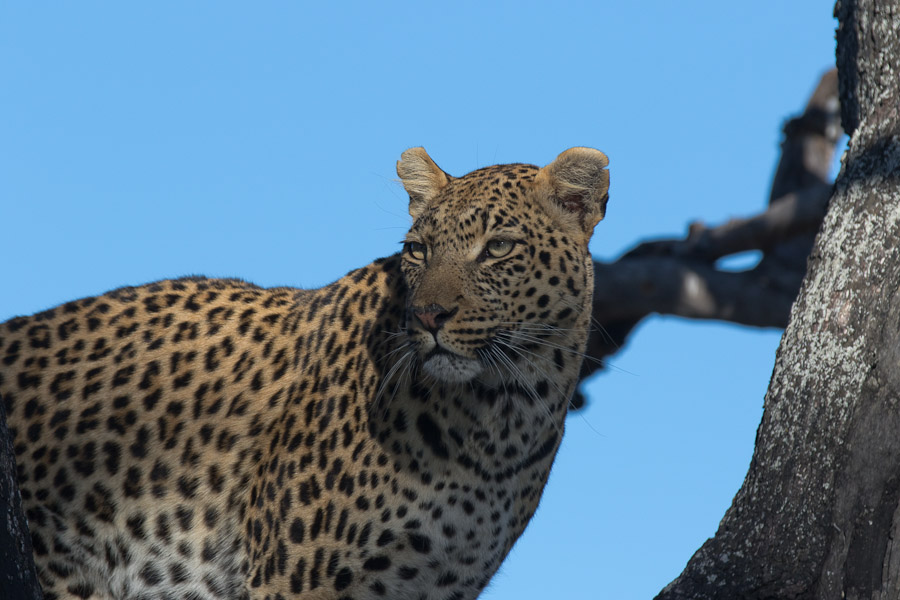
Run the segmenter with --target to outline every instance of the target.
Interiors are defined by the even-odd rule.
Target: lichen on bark
[[[893,545],[900,528],[900,338],[900,108],[900,5],[872,0],[840,0],[834,11],[840,20],[837,52],[843,125],[851,138],[824,222],[810,256],[808,270],[779,349],[749,472],[716,534],[693,557],[682,574],[658,598],[900,598],[900,548]]]

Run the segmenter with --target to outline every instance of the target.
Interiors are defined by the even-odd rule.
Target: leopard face
[[[477,377],[494,379],[526,377],[530,370],[519,366],[519,362],[531,363],[529,347],[540,343],[550,333],[576,328],[590,298],[592,271],[583,214],[566,213],[547,174],[532,165],[514,164],[483,168],[459,180],[437,171],[434,164],[428,165],[440,183],[427,200],[410,205],[414,222],[404,242],[402,269],[410,290],[406,322],[411,344],[425,372],[436,379],[451,382],[465,382]],[[585,210],[584,205],[573,205],[577,212]]]

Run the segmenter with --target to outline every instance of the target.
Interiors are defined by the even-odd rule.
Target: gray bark
[[[842,120],[851,139],[825,220],[810,257],[809,268],[780,347],[749,472],[717,532],[692,558],[682,574],[659,594],[658,599],[709,598],[900,598],[900,510],[900,264],[900,5],[874,0],[839,0],[835,10],[840,22],[837,37]]]

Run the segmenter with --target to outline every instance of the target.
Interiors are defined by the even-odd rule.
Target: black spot
[[[219,513],[218,509],[212,506],[210,506],[205,510],[204,515],[204,523],[208,529],[213,529],[218,521]]]
[[[40,439],[42,428],[42,423],[38,422],[29,426],[27,432],[28,439],[32,442],[36,442]]]
[[[545,443],[526,459],[522,466],[523,469],[526,469],[534,464],[550,455],[556,447],[558,436],[555,434],[545,442]]]
[[[183,476],[179,478],[177,483],[178,489],[184,498],[191,499],[195,497],[199,482],[199,478],[190,478]]]
[[[397,538],[391,530],[384,530],[381,535],[377,538],[376,544],[379,548],[389,544]]]
[[[176,389],[187,387],[190,383],[192,379],[192,372],[188,371],[173,380],[173,388]]]
[[[112,387],[118,387],[127,384],[130,380],[135,370],[135,365],[130,365],[120,369],[114,374],[112,382]]]
[[[132,466],[127,470],[123,487],[123,494],[127,497],[133,497],[137,498],[141,496],[143,492],[140,482],[141,476],[141,471],[136,467]]]
[[[33,398],[26,403],[24,412],[26,419],[31,419],[34,415],[38,413],[43,414],[45,410],[42,404],[37,401],[37,400]]]
[[[175,515],[181,528],[184,532],[190,531],[194,514],[194,510],[185,506],[180,505],[176,508]]]
[[[94,473],[95,446],[94,442],[87,442],[82,447],[80,453],[80,457],[73,462],[73,466],[77,472],[83,475],[88,476]],[[70,453],[74,450],[76,457],[78,453],[78,448],[74,446],[70,446]]]
[[[378,556],[372,557],[365,561],[363,565],[363,569],[369,571],[383,571],[388,569],[391,565],[391,561],[386,555],[380,555]]]
[[[162,576],[158,569],[148,561],[143,567],[139,573],[140,578],[149,586],[154,586],[159,584],[162,580]]]
[[[161,397],[161,388],[157,388],[146,395],[143,399],[143,403],[145,407],[148,411],[153,409],[160,399]]]
[[[81,582],[83,583],[72,584],[66,590],[75,597],[86,599],[90,597],[94,594],[94,588],[89,584]]]
[[[417,428],[421,435],[424,442],[432,451],[437,456],[445,459],[449,457],[449,452],[447,447],[442,438],[441,430],[428,414],[423,412],[419,416],[416,422]]]
[[[294,544],[299,544],[303,543],[304,537],[305,528],[302,520],[296,517],[291,524],[289,532],[290,539]]]
[[[412,548],[419,553],[428,554],[431,550],[431,540],[426,536],[420,534],[412,533],[408,536]]]
[[[558,371],[562,371],[565,365],[565,363],[562,352],[559,348],[554,350],[554,363]]]
[[[324,519],[324,511],[320,508],[318,508],[314,517],[313,523],[310,529],[310,539],[315,540],[318,536],[322,528]]]
[[[336,573],[335,579],[334,586],[337,591],[341,591],[345,589],[352,583],[353,577],[352,573],[349,568],[345,567],[340,570]]]
[[[188,569],[183,564],[177,563],[171,563],[169,566],[169,570],[170,578],[173,583],[178,584],[188,581],[189,577]]]
[[[287,547],[283,540],[279,540],[276,551],[277,563],[277,568],[279,576],[284,576],[286,572],[288,553]]]
[[[20,372],[17,379],[19,388],[24,390],[30,388],[36,388],[40,387],[41,379],[40,375],[32,375],[25,372]]]
[[[217,466],[215,465],[211,465],[208,474],[208,483],[212,491],[219,494],[224,488],[225,480],[225,476],[221,474]]]
[[[216,558],[217,554],[217,549],[214,543],[208,538],[203,542],[203,549],[202,547],[201,557],[204,562],[212,562]]]
[[[298,594],[302,592],[304,588],[304,574],[306,570],[306,562],[304,558],[300,558],[297,563],[294,572],[291,574],[290,579],[291,593]]]
[[[15,340],[7,347],[6,351],[6,355],[3,360],[4,365],[10,365],[14,363],[18,358],[21,345],[20,340]]]
[[[143,390],[148,389],[153,385],[160,371],[159,365],[157,361],[152,361],[147,364],[141,380],[139,383],[139,388]]]
[[[313,565],[310,569],[310,589],[316,589],[320,585],[319,581],[320,579],[320,572],[324,558],[324,551],[322,548],[318,548],[315,553]]]
[[[150,473],[150,477],[151,481],[163,481],[167,479],[169,474],[169,470],[168,465],[160,460],[157,460],[152,469]]]
[[[220,361],[216,359],[217,348],[213,346],[214,347],[210,347],[206,354],[205,361],[205,368],[207,372],[211,372],[217,369],[220,365]]]
[[[35,555],[39,556],[43,556],[47,555],[49,551],[43,539],[40,534],[36,531],[31,531],[32,544]]]
[[[540,261],[546,268],[550,269],[550,261],[551,255],[545,251],[541,251],[538,256]]]
[[[158,515],[157,520],[155,534],[158,539],[166,543],[171,542],[171,533],[167,514],[163,513]]]
[[[191,294],[188,298],[184,305],[184,308],[193,312],[200,311],[201,307],[196,301],[197,294]]]
[[[105,465],[109,474],[114,475],[118,472],[120,463],[121,453],[121,447],[116,442],[108,441],[103,444],[103,450],[106,455]]]

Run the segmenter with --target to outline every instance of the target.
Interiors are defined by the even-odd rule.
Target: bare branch
[[[624,345],[631,330],[644,318],[652,314],[665,314],[697,319],[721,320],[756,327],[784,327],[806,270],[806,262],[815,236],[827,210],[832,188],[828,175],[840,135],[837,73],[833,70],[823,75],[802,114],[785,122],[781,157],[773,180],[769,206],[760,214],[711,227],[695,221],[684,238],[648,241],[640,244],[615,261],[607,263],[595,261],[594,320],[596,327],[589,342],[588,353],[595,360],[584,362],[582,378],[601,368],[605,357],[615,353]],[[759,250],[764,254],[758,265],[748,271],[736,272],[716,268],[717,261],[724,257],[749,250]],[[579,394],[572,402],[579,407],[584,399]]]
[[[720,226],[709,228],[698,222],[691,224],[687,238],[683,240],[657,240],[642,243],[622,257],[649,256],[670,256],[712,263],[722,257],[750,250],[767,251],[802,234],[814,234],[818,229],[826,212],[832,186],[827,183],[817,182],[811,186],[795,192],[791,192],[773,202],[766,211],[751,217],[733,219]]]
[[[611,264],[595,263],[595,310],[611,320],[638,319],[654,313],[675,315],[688,318],[720,320],[758,327],[784,327],[796,290],[772,285],[773,277],[762,268],[743,272],[720,271],[707,264],[674,257],[638,257],[623,258]]]

